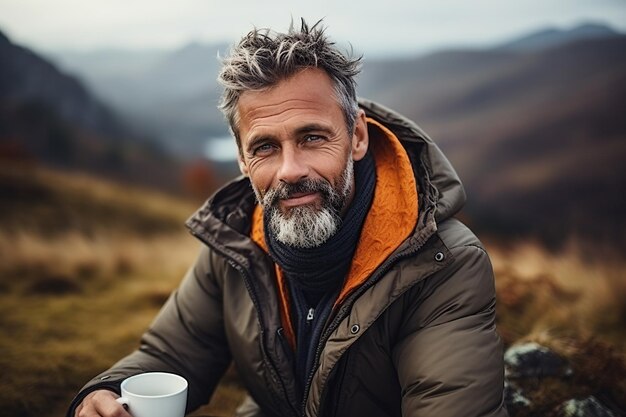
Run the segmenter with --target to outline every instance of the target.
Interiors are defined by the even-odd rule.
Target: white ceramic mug
[[[121,383],[121,392],[122,396],[115,401],[128,406],[128,412],[134,417],[184,417],[186,408],[188,384],[185,378],[175,374],[159,372],[150,372],[136,375],[128,378]]]

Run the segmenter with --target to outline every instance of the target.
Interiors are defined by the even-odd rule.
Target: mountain
[[[62,118],[83,128],[97,130],[112,134],[118,134],[122,130],[119,121],[113,116],[112,112],[92,97],[76,78],[63,75],[51,64],[29,50],[13,44],[5,35],[0,32],[0,59],[3,64],[0,68],[0,96],[4,103],[35,101],[54,108]]]
[[[445,51],[414,59],[365,63],[361,83],[366,93],[416,120],[440,145],[458,171],[468,191],[469,199],[464,215],[480,230],[499,236],[534,236],[556,247],[574,236],[597,247],[611,243],[626,244],[626,201],[620,191],[626,187],[626,120],[622,113],[626,106],[626,36],[618,36],[584,39],[538,50],[509,51],[504,49]]]
[[[510,41],[502,44],[498,47],[499,49],[515,51],[530,51],[556,47],[571,42],[585,39],[589,39],[611,37],[618,35],[619,33],[613,29],[603,24],[597,23],[587,23],[568,29],[548,28]]]
[[[6,162],[21,163],[26,162],[43,164],[71,170],[79,170],[124,180],[174,189],[178,180],[178,163],[149,141],[128,128],[120,117],[94,97],[79,80],[62,72],[44,58],[26,48],[13,44],[5,35],[0,34],[0,143],[0,158]]]
[[[47,51],[43,51],[44,58],[53,62],[64,72],[69,73],[75,73],[81,75],[88,73],[92,77],[106,77],[120,74],[133,75],[140,74],[153,66],[170,52],[166,50],[156,49],[144,49],[128,50],[116,48],[107,48],[105,49],[89,50],[85,51],[81,50],[60,50],[51,52]]]
[[[218,53],[223,53],[228,47],[224,44],[206,45],[193,42],[173,51],[110,51],[79,53],[57,52],[50,55],[60,66],[81,76],[103,100],[123,112],[135,127],[148,132],[166,148],[185,158],[199,157],[206,143],[211,137],[222,137],[229,134],[221,114],[216,108],[220,93],[216,81],[219,64]],[[107,61],[106,67],[93,64]]]

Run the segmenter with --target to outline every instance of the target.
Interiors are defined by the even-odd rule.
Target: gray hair
[[[355,76],[360,72],[361,57],[352,58],[341,53],[325,34],[320,20],[310,28],[302,18],[300,31],[294,30],[293,21],[287,33],[277,33],[267,29],[254,29],[241,39],[239,43],[232,48],[229,55],[222,60],[223,65],[218,78],[224,89],[219,107],[226,119],[241,151],[241,144],[239,134],[239,118],[237,107],[241,94],[246,91],[262,91],[295,74],[303,69],[312,67],[323,69],[331,79],[337,100],[343,111],[349,134],[353,131],[358,110]]]

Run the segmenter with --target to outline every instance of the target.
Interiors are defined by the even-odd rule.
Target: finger
[[[88,403],[84,405],[81,409],[76,411],[75,416],[78,417],[103,417],[94,409],[93,405]]]
[[[128,409],[114,399],[118,397],[111,393],[110,395],[106,395],[98,396],[98,398],[94,398],[94,406],[99,415],[105,417],[132,417],[126,410]]]
[[[98,417],[98,413],[95,410],[93,404],[93,397],[97,392],[92,392],[85,397],[77,407],[74,414],[75,417]]]
[[[76,407],[74,415],[75,417],[79,417],[79,415],[84,406],[83,402],[82,402]]]

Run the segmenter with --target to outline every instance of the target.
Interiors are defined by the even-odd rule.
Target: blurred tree
[[[186,193],[195,200],[202,201],[204,200],[217,188],[218,184],[214,171],[210,163],[204,159],[198,159],[186,165],[183,170],[183,183]]]

